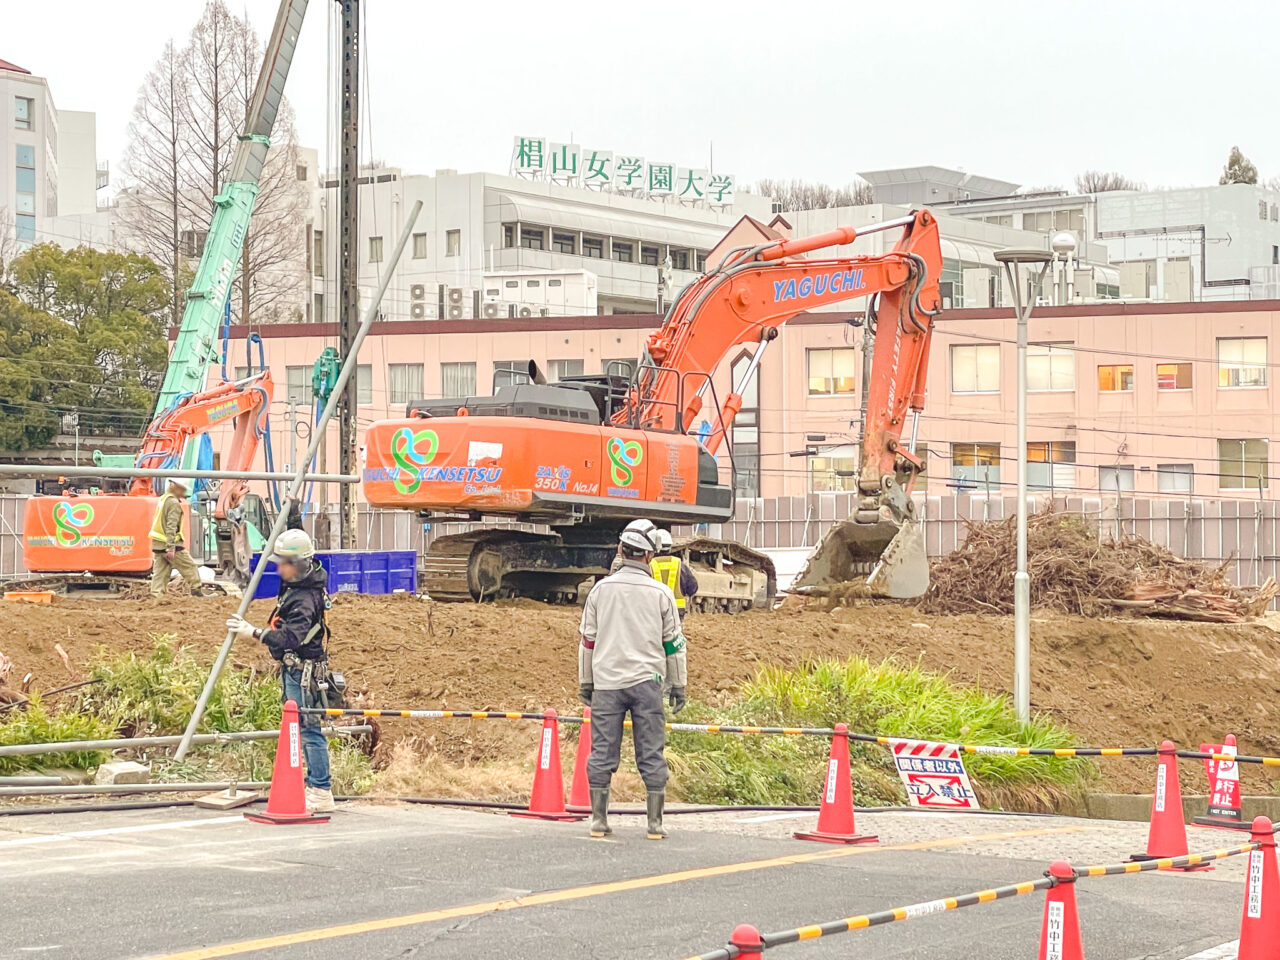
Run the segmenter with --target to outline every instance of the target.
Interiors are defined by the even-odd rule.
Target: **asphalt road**
[[[615,841],[590,841],[583,825],[533,822],[498,815],[414,806],[346,805],[326,825],[267,827],[224,813],[172,810],[0,817],[0,957],[199,960],[241,955],[279,960],[373,958],[432,960],[568,960],[574,958],[677,960],[720,946],[740,921],[778,930],[1039,877],[1049,860],[1064,855],[1078,864],[1119,861],[1142,844],[1142,826],[1056,818],[894,815],[859,817],[859,828],[882,836],[878,846],[834,847],[789,839],[790,830],[810,826],[812,817],[758,820],[748,813],[671,818],[672,838],[662,843],[645,841],[637,818],[615,818]],[[1235,858],[1211,873],[1098,878],[1077,884],[1086,954],[1091,960],[1182,959],[1235,938],[1241,906],[1244,858]],[[1020,960],[1037,955],[1042,893],[770,950],[770,960],[824,960],[847,957]],[[1239,835],[1192,830],[1195,851],[1239,842]]]

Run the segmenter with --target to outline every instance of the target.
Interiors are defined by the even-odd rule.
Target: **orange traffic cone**
[[[1239,960],[1273,960],[1277,955],[1277,945],[1280,941],[1280,871],[1277,867],[1276,844],[1272,823],[1267,817],[1261,816],[1252,821],[1251,841],[1262,845],[1249,854],[1246,885],[1237,956]]]
[[[1175,744],[1166,739],[1159,747],[1159,763],[1154,791],[1147,847],[1145,853],[1135,854],[1129,859],[1138,861],[1185,856],[1189,851],[1186,832],[1185,816],[1181,797]],[[1212,869],[1210,864],[1177,868],[1184,871]]]
[[[329,821],[329,815],[309,813],[306,807],[302,764],[299,715],[296,702],[290,699],[284,705],[267,806],[264,812],[246,812],[243,816],[252,821],[269,824],[320,823]]]
[[[808,832],[795,832],[794,838],[830,843],[847,844],[876,842],[877,836],[857,834],[855,828],[847,725],[838,723],[834,729],[816,830]]]
[[[559,748],[557,712],[549,708],[545,713],[535,764],[535,770],[529,807],[526,811],[511,812],[511,816],[517,817],[561,821],[577,821],[585,818],[581,815],[567,812],[564,800],[564,788]]]
[[[1224,760],[1220,761],[1206,760],[1205,764],[1209,777],[1209,795],[1207,815],[1192,819],[1195,824],[1241,830],[1250,829],[1250,825],[1242,821],[1241,795],[1238,763],[1234,760]],[[1204,750],[1205,746],[1212,747],[1216,745],[1201,745],[1203,752],[1214,752],[1234,756],[1238,753],[1235,735],[1227,734],[1220,749]]]
[[[1058,883],[1047,891],[1044,910],[1038,960],[1084,960],[1075,892],[1076,873],[1068,862],[1059,860],[1051,863],[1047,875],[1057,879]]]
[[[571,782],[568,809],[590,810],[590,790],[587,775],[587,760],[592,750],[591,707],[585,707],[583,711],[583,720],[580,729]]]

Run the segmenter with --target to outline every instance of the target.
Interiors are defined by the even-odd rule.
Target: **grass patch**
[[[797,668],[765,667],[743,686],[739,702],[716,710],[694,703],[681,720],[767,725],[830,727],[841,721],[853,731],[887,736],[995,745],[1066,747],[1076,744],[1069,730],[1040,716],[1025,725],[1018,722],[1007,699],[975,688],[955,686],[947,678],[891,661],[877,663],[857,657],[846,660],[820,660]],[[829,744],[819,738],[708,736],[694,733],[674,733],[668,753],[682,794],[689,801],[776,804],[813,804],[819,796]],[[1030,757],[965,755],[965,764],[985,806],[1045,810],[1077,795],[1095,771],[1086,760]],[[887,749],[873,744],[851,743],[855,802],[864,805],[904,803],[906,799]]]
[[[71,712],[50,712],[38,697],[33,697],[24,709],[13,708],[0,713],[0,746],[63,741],[104,739],[113,736],[113,728],[96,715]],[[82,751],[24,756],[0,756],[0,775],[11,775],[25,771],[44,769],[51,766],[60,766],[86,770],[95,768],[107,755],[102,751]]]

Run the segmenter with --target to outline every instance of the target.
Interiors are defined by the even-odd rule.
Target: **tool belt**
[[[283,666],[287,668],[302,669],[301,685],[304,699],[310,701],[311,705],[318,706],[324,709],[341,709],[346,706],[344,694],[347,684],[344,674],[330,668],[327,656],[320,659],[302,659],[293,651],[287,651],[282,659]]]

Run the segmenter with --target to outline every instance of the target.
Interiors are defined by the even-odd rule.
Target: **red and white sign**
[[[1205,763],[1210,787],[1208,809],[1208,818],[1241,821],[1241,801],[1238,763],[1234,760],[1220,760],[1206,759]],[[1237,754],[1237,746],[1233,741],[1222,744],[1201,744],[1201,752],[1221,754],[1233,757]],[[1235,737],[1227,736],[1227,740],[1232,741]]]
[[[911,805],[924,808],[950,810],[978,810],[980,806],[969,780],[957,745],[913,740],[892,739],[890,743],[894,754],[895,765],[905,787]]]

